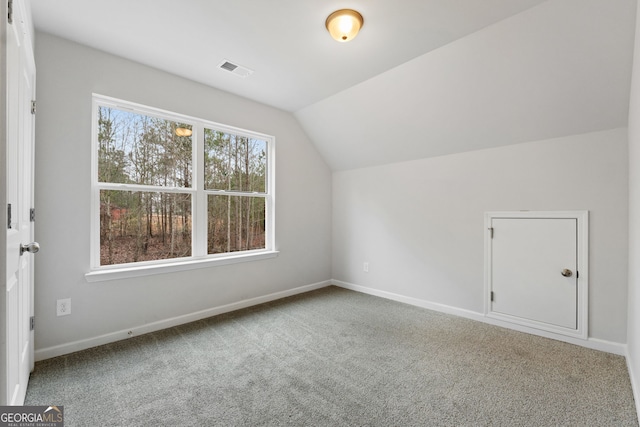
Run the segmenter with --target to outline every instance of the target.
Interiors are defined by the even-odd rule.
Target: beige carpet
[[[67,426],[427,426],[638,426],[625,360],[621,357],[496,327],[334,287],[324,289],[224,315],[37,363],[27,393],[26,405],[64,405]]]

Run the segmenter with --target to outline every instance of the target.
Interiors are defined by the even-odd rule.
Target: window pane
[[[176,122],[112,108],[100,106],[98,110],[98,182],[151,185],[175,187],[192,187],[192,148],[191,125]]]
[[[187,194],[148,192],[116,191],[100,190],[100,265],[106,265],[185,257],[191,256],[191,231],[192,227],[191,208],[191,195]]]
[[[213,254],[265,248],[265,199],[261,197],[253,197],[214,195],[208,195],[208,253]]]
[[[210,129],[205,129],[205,190],[221,190],[264,193],[266,189],[267,157],[267,141],[235,135]]]

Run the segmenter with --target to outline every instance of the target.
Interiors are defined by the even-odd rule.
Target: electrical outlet
[[[363,271],[368,273],[369,271],[369,262],[364,262],[363,265]]]
[[[69,298],[67,299],[61,299],[57,300],[56,308],[57,316],[63,316],[71,314],[71,299]]]

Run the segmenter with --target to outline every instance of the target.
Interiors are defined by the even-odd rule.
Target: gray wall
[[[627,340],[628,352],[627,361],[629,368],[637,408],[640,416],[640,267],[640,30],[636,28],[636,37],[635,50],[629,119],[629,272],[628,323]],[[637,19],[640,20],[640,7],[637,14]]]
[[[331,172],[291,114],[39,32],[36,37],[38,109],[36,129],[36,236],[42,247],[36,262],[35,311],[37,322],[35,341],[37,351],[103,335],[252,298],[329,280],[331,276]],[[83,275],[89,270],[91,132],[91,92],[93,92],[276,136],[276,248],[281,254],[273,259],[131,279],[92,283],[87,283]],[[56,300],[60,298],[72,298],[72,315],[56,318]]]
[[[588,210],[590,215],[589,337],[616,343],[626,343],[627,273],[627,128],[620,129],[574,136],[334,173],[333,184],[333,278],[351,284],[478,313],[483,313],[484,265],[484,212],[489,211],[536,210]],[[363,262],[369,262],[369,273],[363,272]]]

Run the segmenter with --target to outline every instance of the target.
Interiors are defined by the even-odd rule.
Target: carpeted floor
[[[484,324],[334,287],[324,289],[37,363],[27,393],[26,405],[64,405],[66,426],[441,426],[638,426],[625,358]]]

